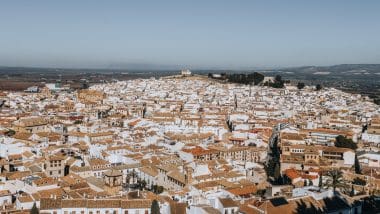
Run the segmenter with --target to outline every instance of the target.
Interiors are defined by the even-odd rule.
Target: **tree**
[[[367,181],[358,177],[356,177],[352,182],[352,184],[358,185],[365,186],[367,182],[365,182]]]
[[[32,209],[30,210],[30,214],[39,214],[39,211],[37,207],[36,208],[36,203],[34,203]]]
[[[350,196],[351,197],[355,196],[355,193],[353,185],[351,185],[351,189]]]
[[[153,193],[157,194],[161,194],[162,193],[164,189],[163,186],[153,185],[152,184],[151,191],[153,191]]]
[[[282,81],[282,77],[280,75],[276,75],[275,77],[275,81],[280,82]]]
[[[345,148],[349,148],[355,150],[356,150],[357,146],[357,144],[352,141],[354,140],[350,139],[349,139],[341,135],[340,135],[336,137],[335,146],[338,147]]]
[[[346,187],[346,186],[343,180],[343,175],[341,171],[337,170],[334,170],[330,171],[326,174],[327,178],[325,186],[327,187],[325,188],[329,188],[329,187],[333,188],[333,191],[336,192],[336,188],[339,188]]]
[[[5,132],[5,135],[9,137],[13,136],[13,134],[14,136],[16,132],[14,130],[10,129],[9,130]]]
[[[287,176],[285,175],[282,176],[282,181],[283,183],[281,184],[286,185],[291,185],[292,184],[292,180]]]
[[[275,182],[279,182],[281,178],[280,170],[280,166],[278,163],[275,165],[274,172],[274,178]]]
[[[152,201],[151,208],[151,214],[160,214],[160,209],[158,201],[155,199]]]
[[[321,175],[319,177],[319,187],[322,188],[323,184],[323,176],[321,172]]]
[[[253,79],[253,81],[254,85],[258,85],[260,83],[264,80],[264,75],[260,73],[256,72],[252,73],[254,74],[249,74],[253,76],[248,78]]]
[[[361,174],[361,167],[357,157],[357,155],[355,155],[355,173],[357,174]]]
[[[277,75],[276,74],[274,83],[271,83],[268,85],[274,88],[283,88],[284,86],[284,80],[281,79],[283,78],[279,75]]]
[[[301,82],[298,82],[297,87],[297,88],[301,90],[302,89],[305,87],[305,84]]]
[[[362,129],[362,133],[364,133],[368,128],[368,124],[367,124],[363,126]]]
[[[230,82],[242,84],[252,84],[257,85],[264,80],[264,75],[260,73],[256,72],[248,74],[229,74],[228,77],[228,81]]]
[[[266,193],[266,189],[258,189],[256,193],[257,196],[264,197],[265,193]]]
[[[141,191],[142,190],[146,187],[147,184],[145,180],[139,180],[137,181],[138,185],[138,187]]]
[[[281,178],[280,167],[280,151],[278,145],[278,137],[277,137],[273,139],[273,145],[269,148],[271,149],[270,156],[271,156],[268,161],[266,165],[264,166],[267,174],[268,178],[272,177],[275,179],[269,181],[274,184],[277,184],[283,181]]]
[[[312,180],[309,179],[308,182],[309,180],[309,186],[313,186],[313,184]]]
[[[318,91],[322,89],[322,86],[319,84],[316,85],[316,90]]]
[[[164,187],[162,186],[158,186],[157,189],[157,194],[161,194],[164,190]]]

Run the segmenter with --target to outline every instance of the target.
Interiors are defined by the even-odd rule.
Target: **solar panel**
[[[275,207],[283,205],[288,204],[287,200],[283,197],[280,197],[276,198],[270,199],[270,201]]]

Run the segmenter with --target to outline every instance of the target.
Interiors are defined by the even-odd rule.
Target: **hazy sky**
[[[145,1],[141,0],[131,1],[95,0],[91,1],[69,0],[49,0],[45,1],[33,0],[20,1],[14,0],[0,1],[0,65],[17,66],[84,67],[102,67],[129,66],[143,64],[185,66],[191,68],[207,67],[232,68],[313,65],[326,65],[346,63],[380,63],[380,0],[280,0],[276,1],[264,0],[259,1],[249,0],[211,1],[203,0],[171,1],[159,0]]]

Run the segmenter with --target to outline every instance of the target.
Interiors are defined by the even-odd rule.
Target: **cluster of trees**
[[[266,171],[268,178],[274,178],[268,180],[273,184],[278,185],[289,184],[292,182],[291,181],[286,175],[282,176],[281,173],[280,166],[281,168],[280,157],[280,151],[278,145],[278,136],[274,141],[273,147],[271,149],[271,157],[267,163],[264,167]]]
[[[246,85],[250,84],[257,85],[263,81],[264,79],[264,75],[257,72],[253,72],[255,73],[245,74],[229,74],[227,77],[228,81],[234,83],[246,84]]]
[[[316,85],[316,90],[318,91],[322,89],[322,86],[319,84]]]
[[[301,82],[298,82],[297,87],[297,88],[301,90],[302,89],[306,86],[305,83]],[[321,84],[317,84],[315,88],[316,91],[318,91],[322,89],[322,88]]]
[[[150,187],[150,191],[151,191],[156,194],[160,194],[164,191],[164,187],[163,186],[155,185],[151,185]],[[139,180],[141,179],[137,180],[137,188],[141,190],[144,190],[146,188],[147,184],[148,183],[144,180]]]
[[[357,149],[357,144],[352,141],[354,140],[346,138],[345,136],[340,135],[336,137],[335,144],[336,147],[347,148],[349,148],[355,150]]]
[[[305,83],[301,82],[298,82],[297,87],[300,91],[302,89],[306,86]],[[317,84],[315,88],[316,91],[318,91],[322,89],[322,86],[319,84]]]
[[[351,186],[351,190],[349,190],[350,184],[346,181],[344,180],[343,176],[343,172],[337,169],[335,170],[329,171],[326,175],[327,178],[325,184],[324,183],[324,188],[333,188],[334,193],[338,187],[342,192],[343,192],[352,196],[350,197],[355,196],[355,191],[353,185],[359,185],[363,186],[367,185],[365,180],[358,177],[353,180]],[[320,179],[320,187],[322,183]],[[364,187],[363,190],[364,192]]]
[[[275,141],[273,146],[271,149],[271,157],[265,166],[266,173],[268,177],[272,177],[274,178],[273,182],[275,183],[279,180],[280,172],[280,162],[279,160],[280,152],[277,146],[277,143],[278,139],[275,139]]]
[[[333,191],[336,192],[336,188],[345,188],[346,186],[346,184],[343,179],[343,175],[342,171],[338,170],[331,170],[333,171],[329,171],[326,175],[327,177],[325,185],[324,183],[325,188],[333,188]]]
[[[145,189],[147,184],[148,183],[144,180],[142,180],[138,179],[137,182],[137,188],[141,190]]]
[[[164,191],[164,187],[163,186],[153,185],[151,187],[151,191],[156,194],[160,194]]]
[[[274,82],[267,82],[263,85],[275,88],[284,88],[284,84],[285,82],[280,75],[276,75],[275,78]]]
[[[374,99],[374,103],[378,105],[380,105],[380,98],[378,99]]]
[[[297,87],[297,88],[301,90],[302,89],[305,87],[305,83],[301,82],[298,82]]]

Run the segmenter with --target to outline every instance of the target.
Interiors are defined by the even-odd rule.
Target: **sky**
[[[230,69],[284,67],[311,65],[323,65],[369,63],[380,63],[380,1],[376,0],[359,1],[355,0],[263,0],[259,1],[253,0],[178,0],[174,1],[158,0],[147,1],[107,0],[86,1],[82,0],[32,0],[1,0],[0,5],[0,66],[62,67],[73,68],[113,68],[154,67],[158,68],[175,67],[186,67],[191,69],[208,68],[226,68]]]

